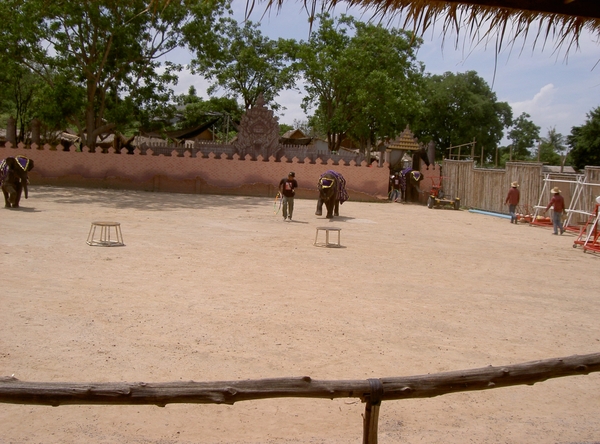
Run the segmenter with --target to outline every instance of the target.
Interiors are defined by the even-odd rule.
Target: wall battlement
[[[288,172],[294,171],[299,185],[298,198],[317,198],[316,185],[321,174],[330,168],[339,172],[346,178],[351,199],[365,201],[386,200],[389,174],[389,168],[387,162],[380,168],[375,161],[370,166],[366,161],[358,162],[331,158],[326,161],[307,157],[302,159],[282,157],[278,160],[272,156],[266,159],[259,155],[254,159],[250,153],[243,157],[238,154],[217,153],[211,152],[206,155],[193,157],[191,152],[172,150],[168,156],[163,153],[156,155],[150,146],[143,152],[138,148],[130,155],[125,148],[117,152],[112,147],[104,152],[98,148],[94,152],[85,146],[79,151],[65,151],[62,146],[43,146],[18,144],[15,148],[8,142],[4,147],[0,147],[0,158],[13,157],[19,155],[34,159],[35,167],[30,174],[31,184],[48,185],[117,188],[155,191],[212,194],[235,194],[259,196],[275,196],[280,179],[287,176]]]

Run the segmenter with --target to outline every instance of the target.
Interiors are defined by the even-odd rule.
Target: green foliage
[[[229,116],[230,126],[232,123],[239,124],[244,111],[234,99],[225,97],[220,98],[212,97],[207,102],[201,99],[196,102],[187,104],[184,111],[184,119],[177,125],[182,129],[204,124],[217,118],[224,121],[226,120],[226,116]]]
[[[347,74],[346,81],[350,86],[349,102],[345,108],[351,124],[347,132],[348,136],[358,142],[360,147],[364,147],[369,143],[375,143],[378,138],[393,137],[404,129],[407,124],[412,124],[421,110],[422,99],[421,95],[423,67],[416,60],[415,52],[422,43],[411,34],[400,30],[388,30],[380,26],[355,22],[356,33],[344,54],[343,67]]]
[[[188,28],[191,35],[187,36],[188,45],[197,54],[191,65],[195,73],[201,74],[213,82],[207,91],[210,95],[222,88],[228,97],[241,98],[245,109],[249,109],[256,104],[258,97],[262,94],[266,103],[273,109],[279,109],[279,105],[273,100],[281,90],[294,88],[296,74],[294,66],[291,62],[295,46],[293,41],[281,39],[274,41],[262,35],[257,25],[247,20],[242,27],[232,18],[222,18],[216,28],[213,42],[197,41],[195,28]]]
[[[512,160],[514,161],[531,159],[532,152],[537,140],[540,140],[540,127],[536,125],[530,120],[530,115],[526,113],[522,113],[519,117],[514,120],[512,124],[512,129],[508,132],[508,137],[512,142]]]
[[[17,136],[17,142],[24,142],[30,126],[30,121],[36,116],[35,112],[36,108],[35,105],[36,99],[39,95],[40,81],[30,70],[15,63],[8,58],[4,59],[0,57],[0,63],[3,68],[0,72],[0,82],[3,86],[0,90],[0,112],[5,112],[7,116],[11,116],[16,120]]]
[[[556,132],[556,128],[551,128],[546,137],[542,137],[538,147],[539,153],[537,153],[540,162],[546,163],[550,165],[562,165],[566,155],[566,138],[561,134]]]
[[[235,99],[224,97],[211,97],[206,101],[199,97],[194,86],[190,86],[187,94],[182,94],[174,98],[177,104],[177,123],[168,127],[164,125],[161,129],[175,130],[184,129],[188,129],[204,125],[211,124],[211,129],[215,134],[217,140],[225,142],[231,139],[236,133],[235,129],[239,123],[244,112]]]
[[[503,129],[511,125],[512,111],[507,102],[498,102],[496,95],[485,81],[473,71],[455,74],[448,72],[442,75],[429,75],[426,79],[424,97],[424,112],[421,120],[414,126],[414,132],[421,142],[425,143],[433,140],[436,144],[436,157],[441,158],[449,153],[445,150],[449,147],[476,141],[476,155],[480,155],[482,145],[484,149],[484,156],[483,163],[490,161],[495,155],[495,150],[503,136]]]
[[[404,129],[419,111],[420,95],[420,85],[423,68],[416,60],[415,53],[422,41],[407,32],[359,22],[352,17],[342,16],[336,20],[325,14],[321,14],[319,29],[312,34],[308,42],[301,42],[298,53],[307,93],[303,101],[303,108],[307,113],[314,108],[314,113],[309,122],[327,136],[330,150],[335,151],[346,136],[351,137],[363,148],[381,137],[393,137]]]
[[[298,57],[302,66],[306,95],[303,100],[302,107],[307,114],[314,108],[316,112],[309,119],[310,125],[317,128],[326,135],[330,150],[337,151],[349,128],[348,122],[344,115],[344,105],[349,102],[349,89],[344,83],[344,73],[339,62],[350,41],[347,28],[343,26],[335,26],[335,21],[325,14],[319,16],[320,26],[311,36],[308,42],[301,42],[298,53]]]
[[[568,145],[572,148],[570,154],[574,167],[578,169],[582,169],[586,166],[600,166],[600,106],[588,112],[586,121],[584,125],[572,128],[571,133],[567,138]]]
[[[279,135],[281,136],[285,134],[287,132],[296,129],[291,125],[279,123]]]
[[[42,0],[4,0],[0,5],[0,15],[11,18],[0,33],[0,45],[3,56],[11,58],[37,75],[51,91],[44,92],[46,98],[53,98],[56,103],[47,105],[41,113],[49,125],[67,122],[76,127],[88,145],[93,146],[97,135],[115,130],[124,130],[137,121],[151,120],[150,110],[161,111],[171,94],[168,85],[177,78],[173,75],[180,67],[174,64],[160,64],[159,59],[181,43],[183,26],[190,21],[194,4],[201,4],[205,26],[209,26],[224,5],[211,2],[212,9],[202,0],[172,0],[154,3],[150,9],[144,0],[117,2],[113,0],[92,0],[57,2]]]

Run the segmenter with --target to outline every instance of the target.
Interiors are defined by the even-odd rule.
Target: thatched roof
[[[544,44],[548,40],[554,40],[556,48],[566,47],[567,52],[571,47],[577,46],[579,37],[584,29],[600,37],[600,0],[448,0],[444,1],[432,0],[321,0],[303,0],[306,7],[312,17],[321,10],[328,10],[334,7],[356,7],[385,21],[402,18],[406,29],[414,29],[417,34],[422,34],[436,24],[446,36],[450,31],[459,34],[466,33],[473,41],[477,42],[491,38],[499,52],[504,42],[508,43],[518,37],[529,37],[530,31],[536,33],[532,36],[534,45],[538,43]],[[247,0],[247,15],[257,5],[265,5],[267,9],[280,8],[286,0]]]

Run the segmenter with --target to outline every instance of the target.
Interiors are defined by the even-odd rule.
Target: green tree
[[[436,143],[436,157],[441,158],[449,153],[445,150],[449,147],[476,141],[477,147],[475,151],[478,156],[483,145],[484,151],[484,163],[490,159],[495,154],[495,150],[502,138],[504,129],[510,126],[513,112],[507,102],[498,102],[496,95],[485,81],[474,70],[463,73],[455,73],[447,72],[442,75],[430,75],[426,77],[424,97],[424,111],[421,120],[417,122],[413,129],[416,136],[423,142],[428,142],[432,140]]]
[[[183,129],[212,123],[213,129],[216,133],[217,139],[224,142],[231,138],[234,134],[244,112],[235,99],[226,97],[212,97],[205,101],[199,97],[194,101],[186,104],[183,113],[183,119],[175,126],[179,129]]]
[[[284,135],[286,132],[296,129],[291,125],[283,123],[280,123],[279,126],[279,132],[280,136]]]
[[[141,121],[149,121],[153,111],[166,103],[170,96],[168,85],[176,79],[174,72],[180,67],[168,63],[162,66],[159,59],[181,43],[182,30],[195,14],[202,14],[202,20],[210,24],[220,12],[222,4],[213,2],[174,0],[155,1],[133,0],[118,2],[111,0],[93,0],[52,2],[44,0],[4,0],[0,5],[0,16],[11,17],[0,32],[0,47],[4,47],[4,53],[37,74],[47,85],[45,93],[48,98],[65,101],[68,106],[46,106],[45,114],[60,113],[53,119],[58,122],[63,120],[76,127],[85,144],[93,148],[98,135],[115,130],[124,130],[136,118]],[[61,91],[61,96],[56,98],[56,91]]]
[[[262,34],[257,24],[247,20],[242,27],[232,18],[226,17],[221,19],[215,30],[214,41],[198,40],[195,29],[190,28],[191,35],[187,36],[188,46],[197,53],[191,64],[193,71],[204,76],[212,82],[207,93],[212,94],[222,88],[228,97],[241,98],[246,110],[255,105],[258,97],[262,94],[266,103],[274,110],[281,107],[273,100],[281,90],[294,88],[296,79],[296,73],[292,60],[295,45],[293,41],[284,39],[272,40]]]
[[[379,138],[388,137],[393,138],[409,124],[413,123],[416,117],[421,111],[421,94],[423,75],[423,66],[416,59],[415,53],[422,41],[406,31],[393,29],[389,30],[381,26],[352,21],[355,33],[346,50],[341,61],[342,70],[346,73],[344,80],[351,92],[343,109],[350,125],[346,134],[358,143],[360,147],[366,150]]]
[[[3,68],[0,71],[0,82],[3,86],[0,90],[0,111],[15,118],[17,131],[17,142],[25,142],[26,137],[30,122],[35,117],[36,101],[36,97],[39,97],[39,91],[42,86],[40,80],[28,69],[20,65],[15,63],[10,58],[4,58],[0,56],[0,64]]]
[[[564,165],[564,161],[566,157],[566,138],[554,128],[549,129],[547,137],[542,137],[538,147],[539,152],[538,155],[539,161],[551,165]]]
[[[327,14],[318,15],[320,24],[318,29],[312,33],[308,41],[300,43],[298,54],[305,83],[306,94],[302,103],[303,110],[309,115],[311,109],[315,109],[314,115],[309,118],[309,125],[316,128],[326,136],[330,151],[337,151],[349,128],[348,122],[344,114],[344,105],[349,102],[350,90],[343,77],[346,73],[342,70],[340,61],[350,41],[349,31],[346,26],[337,26],[334,20]]]
[[[310,122],[325,133],[331,150],[337,150],[344,137],[348,136],[357,142],[364,150],[379,137],[392,137],[405,128],[419,111],[420,97],[420,86],[423,68],[416,60],[415,53],[422,41],[408,32],[360,22],[349,16],[342,16],[336,20],[324,14],[319,16],[320,26],[307,42],[302,42],[298,53],[306,85],[307,95],[303,102],[304,111],[314,108],[315,112]]]
[[[536,125],[530,120],[530,115],[524,112],[512,122],[512,129],[508,132],[508,137],[512,142],[512,161],[531,159],[532,151],[537,140],[540,140],[540,127]]]
[[[586,166],[600,166],[600,106],[587,113],[586,121],[584,125],[572,128],[571,133],[567,138],[568,145],[571,147],[570,155],[573,162],[573,166],[578,169],[582,169]]]

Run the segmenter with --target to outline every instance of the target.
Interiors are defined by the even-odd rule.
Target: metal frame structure
[[[552,226],[552,223],[546,219],[538,220],[540,210],[545,210],[546,205],[542,205],[542,200],[545,195],[546,188],[549,182],[575,184],[576,187],[568,209],[566,209],[568,217],[564,224],[565,230],[577,231],[577,228],[569,228],[573,212],[590,216],[592,214],[580,209],[577,209],[583,189],[583,185],[600,185],[600,184],[587,184],[586,179],[584,175],[576,175],[576,180],[554,179],[550,177],[552,173],[545,173],[543,180],[544,184],[540,193],[538,204],[533,207],[535,210],[530,225],[545,226]]]
[[[575,248],[580,244],[583,248],[584,253],[588,250],[596,252],[600,252],[600,232],[598,229],[598,225],[600,218],[600,214],[599,210],[600,204],[596,204],[594,214],[588,217],[586,224],[582,227],[576,240],[574,241],[573,248]]]

